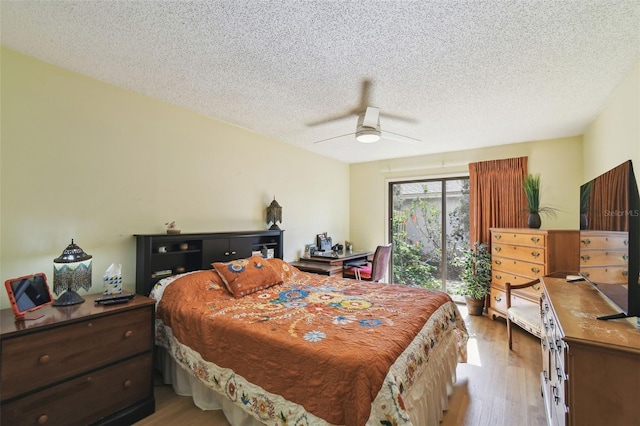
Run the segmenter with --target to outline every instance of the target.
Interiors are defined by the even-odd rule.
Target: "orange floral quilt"
[[[455,334],[459,361],[466,361],[467,332],[456,306],[445,293],[399,285],[364,282],[301,272],[282,261],[284,283],[235,299],[222,284],[215,270],[197,272],[164,281],[163,287],[154,289],[151,296],[158,299],[156,342],[167,348],[175,360],[210,387],[221,393],[266,424],[298,425],[307,424],[356,425],[375,424],[410,424],[401,395],[412,383],[422,368],[428,368],[429,354],[446,335]]]

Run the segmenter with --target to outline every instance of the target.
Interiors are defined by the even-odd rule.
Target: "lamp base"
[[[64,293],[57,299],[53,302],[52,306],[68,306],[77,304],[82,303],[85,301],[78,293],[70,289],[69,289]]]

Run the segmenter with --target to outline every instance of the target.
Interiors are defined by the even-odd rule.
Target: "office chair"
[[[392,249],[392,244],[388,244],[386,245],[381,245],[376,248],[372,261],[367,261],[366,263],[350,264],[343,265],[343,277],[360,280],[378,282],[385,277],[391,257]]]

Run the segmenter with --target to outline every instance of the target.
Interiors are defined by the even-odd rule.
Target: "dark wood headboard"
[[[283,230],[258,231],[170,234],[155,234],[135,235],[137,243],[136,260],[136,293],[147,296],[157,281],[168,276],[197,270],[210,269],[213,262],[227,262],[231,260],[250,257],[254,252],[261,251],[266,248],[273,257],[283,258]]]

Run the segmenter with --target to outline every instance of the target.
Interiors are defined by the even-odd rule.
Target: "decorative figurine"
[[[175,221],[165,223],[166,227],[167,225],[167,231],[166,229],[167,234],[180,234],[181,231],[177,226]]]

